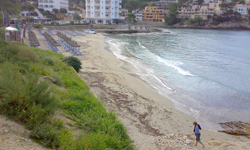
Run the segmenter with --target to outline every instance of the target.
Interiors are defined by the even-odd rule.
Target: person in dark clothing
[[[196,144],[193,146],[197,146],[198,142],[203,146],[204,149],[205,147],[201,141],[200,139],[201,133],[200,132],[201,128],[199,124],[196,123],[198,122],[193,122],[194,128],[194,133],[196,137]]]

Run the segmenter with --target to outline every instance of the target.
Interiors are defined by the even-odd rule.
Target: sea
[[[174,102],[176,108],[181,111],[196,118],[197,121],[205,128],[214,131],[221,129],[219,122],[238,121],[250,122],[250,31],[214,30],[192,29],[162,29],[165,33],[156,32],[152,33],[124,34],[118,34],[106,35],[106,42],[114,48],[109,50],[119,59],[130,64],[135,68],[133,74],[137,75],[145,82],[146,82],[160,94],[170,99]]]

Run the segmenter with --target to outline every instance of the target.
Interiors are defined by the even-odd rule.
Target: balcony
[[[120,6],[119,4],[119,8],[122,8],[121,4]]]

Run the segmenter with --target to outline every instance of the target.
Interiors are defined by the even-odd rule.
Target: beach
[[[116,58],[116,56],[109,50],[116,48],[105,41],[105,37],[101,32],[96,34],[86,34],[86,36],[69,36],[81,46],[80,51],[84,54],[81,56],[76,56],[82,63],[82,68],[79,73],[82,79],[89,85],[90,89],[99,99],[107,110],[116,113],[118,118],[125,126],[131,139],[134,141],[134,145],[140,150],[172,149],[202,149],[202,145],[194,146],[195,138],[193,131],[193,122],[196,121],[195,118],[179,111],[175,107],[173,102],[168,98],[161,95],[149,85],[134,74],[131,73],[135,68],[131,65]],[[246,137],[229,135],[224,133],[201,129],[201,138],[206,149],[221,150],[235,149],[240,150],[248,149],[250,142]],[[45,42],[40,40],[43,38],[37,31],[34,31],[40,41],[41,47],[39,48],[46,49]],[[63,51],[65,57],[73,55],[69,52]],[[63,50],[63,45],[59,49]],[[56,39],[57,39],[57,36],[52,36]]]

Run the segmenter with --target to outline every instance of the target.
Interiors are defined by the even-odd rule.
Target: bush
[[[36,140],[39,140],[40,143],[46,147],[53,148],[58,148],[60,145],[60,137],[59,139],[60,132],[54,128],[53,127],[52,125],[48,124],[41,124],[35,127],[35,128],[31,130],[30,137]]]
[[[54,61],[53,60],[49,58],[45,58],[45,63],[46,61],[49,65],[54,66]]]
[[[58,13],[60,11],[57,9],[52,9],[54,13]]]
[[[9,63],[5,63],[1,70],[0,77],[0,88],[3,92],[0,97],[2,97],[0,107],[2,113],[19,121],[24,123],[30,130],[36,125],[44,122],[53,114],[55,110],[56,104],[55,97],[51,96],[51,92],[48,87],[50,87],[46,81],[39,81],[39,74],[33,73],[28,70],[23,69],[23,71],[19,72],[15,71],[15,67],[14,67]]]
[[[67,13],[67,10],[63,8],[61,8],[60,11],[60,13]]]
[[[73,67],[76,71],[78,74],[79,72],[79,71],[81,68],[82,63],[81,62],[78,58],[71,56],[66,58],[62,61],[65,62],[69,65]]]
[[[74,21],[70,21],[70,25],[74,25]]]

